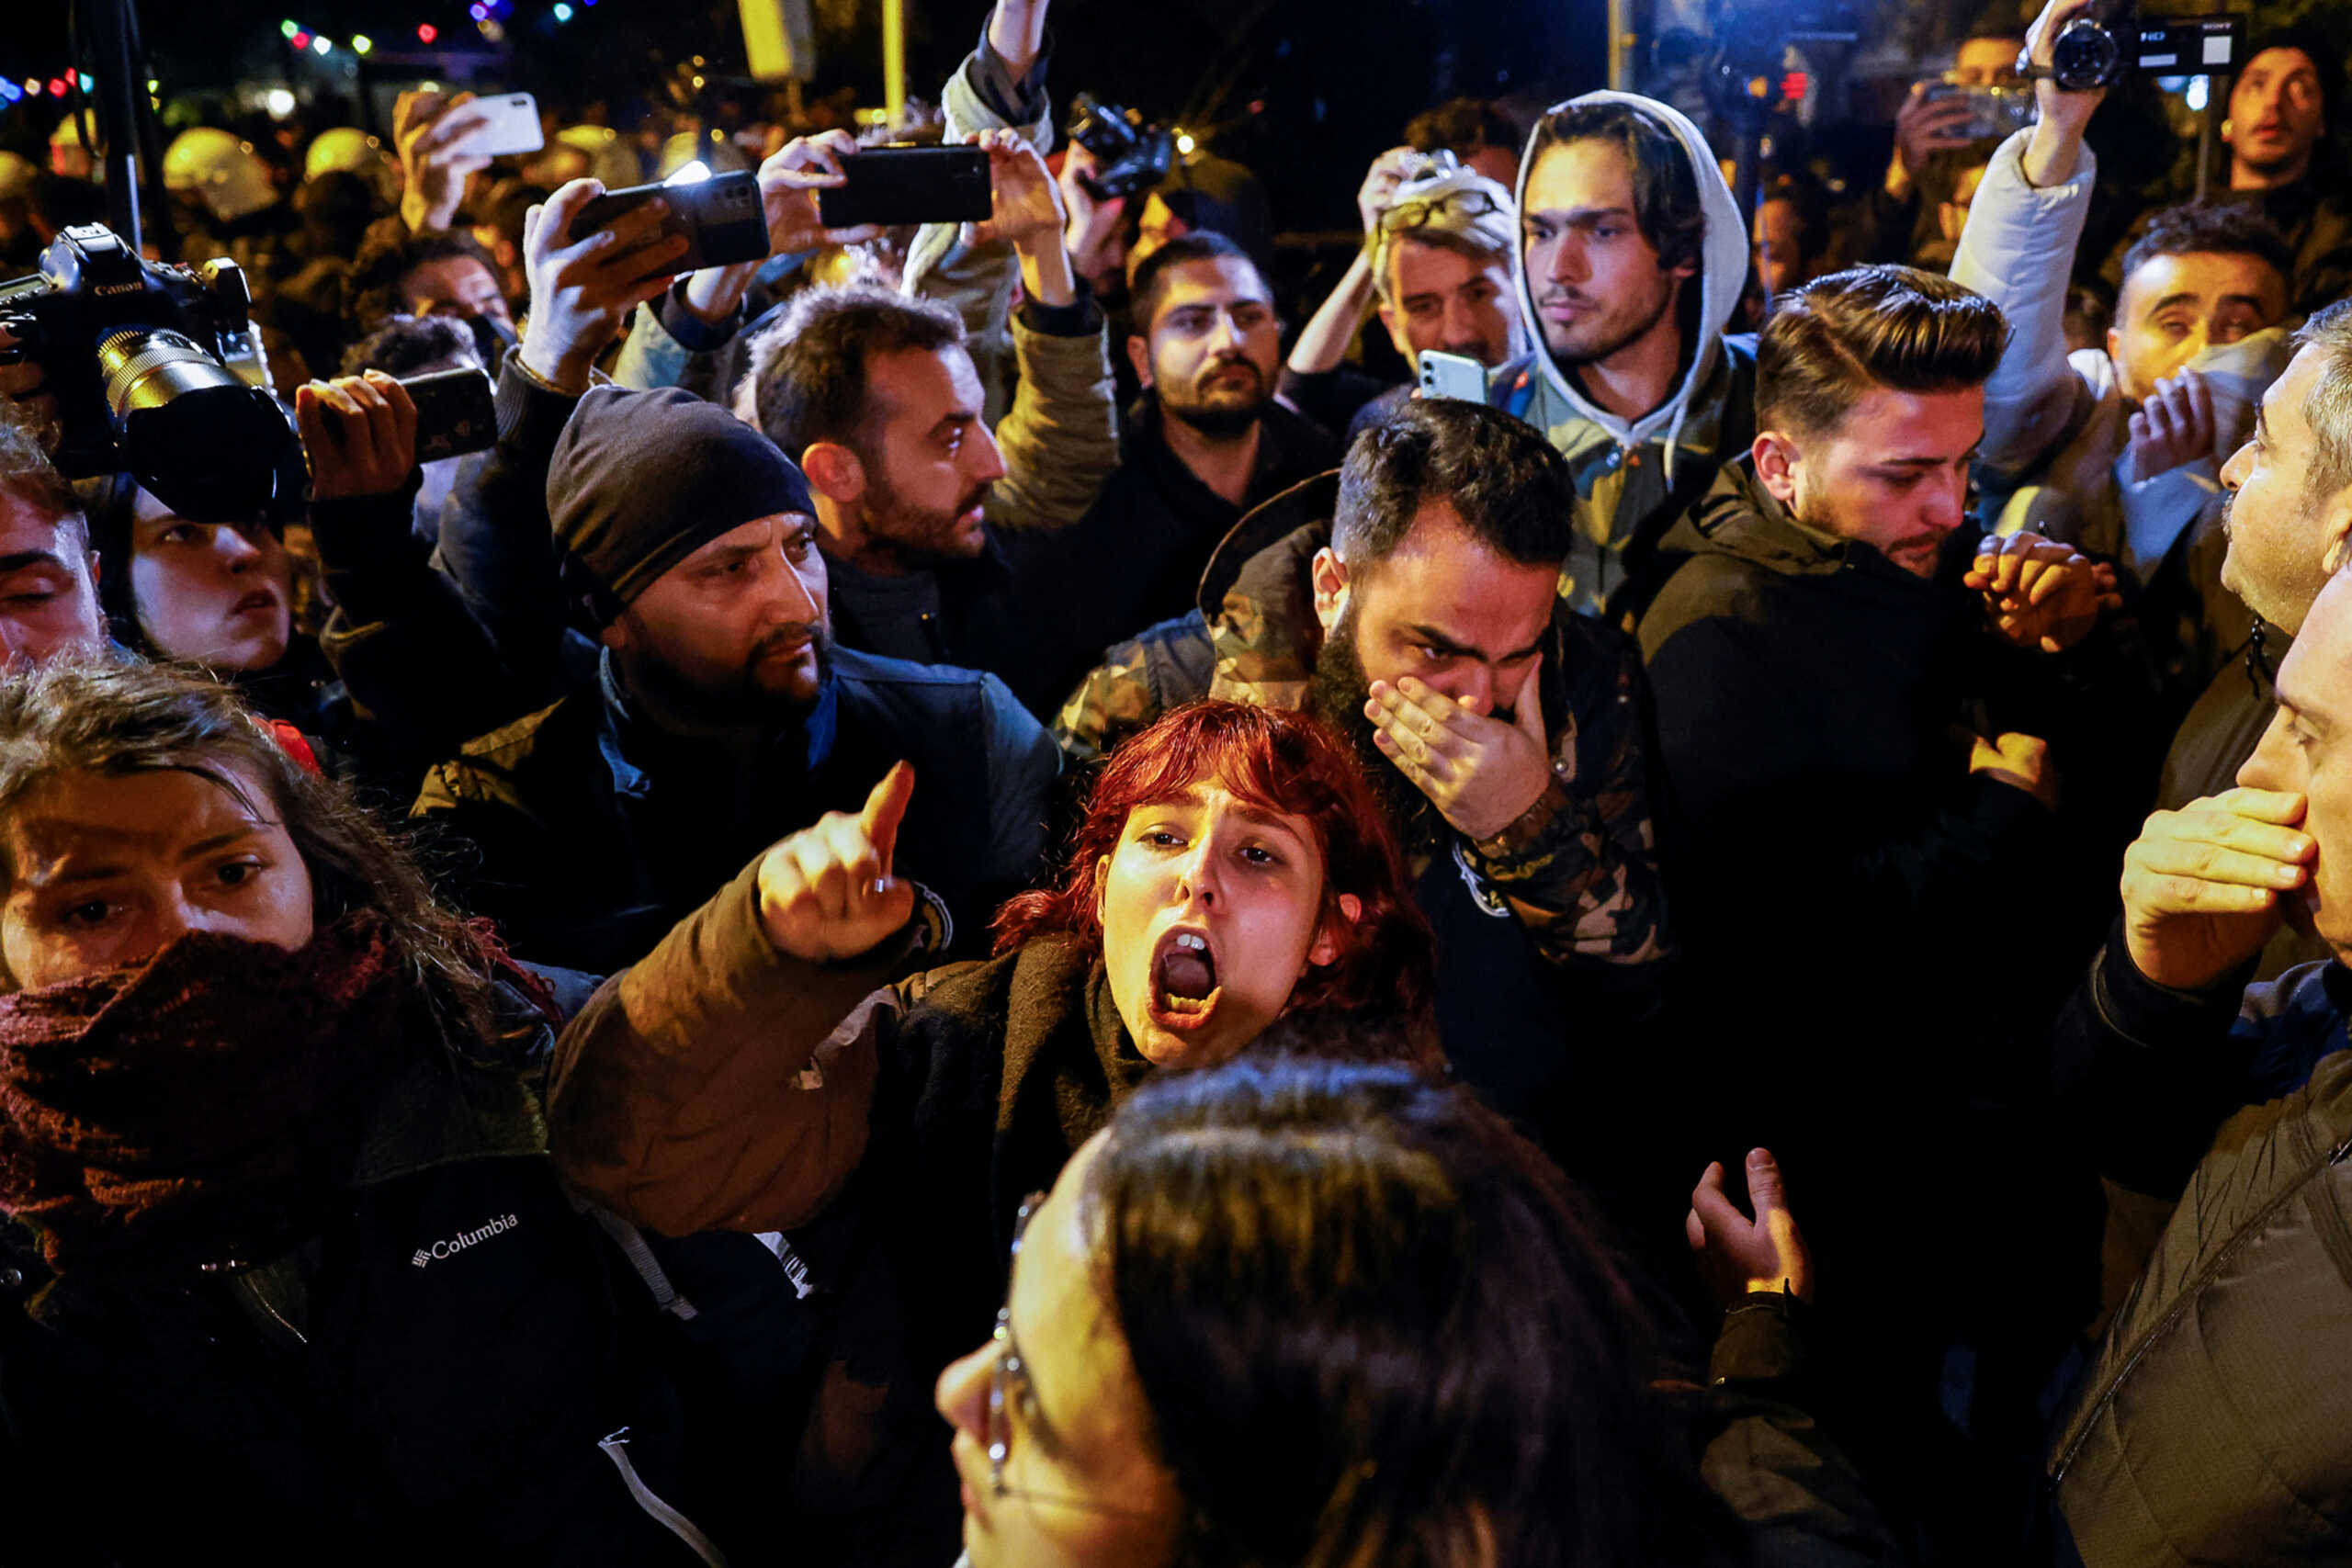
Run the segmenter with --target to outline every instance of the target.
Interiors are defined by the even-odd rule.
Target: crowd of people
[[[2352,207],[2329,139],[2342,58],[2304,32],[2248,41],[2211,190],[2183,200],[2050,68],[2057,33],[2096,0],[1990,11],[1956,46],[1949,85],[2032,85],[2031,123],[1974,140],[1966,94],[1911,93],[1880,184],[1838,188],[1786,150],[1742,213],[1722,130],[1656,96],[1593,91],[1532,118],[1464,101],[1424,115],[1360,179],[1361,248],[1296,299],[1256,178],[1205,152],[1122,195],[1082,146],[1057,146],[1045,0],[997,0],[922,134],[985,152],[988,220],[829,230],[818,206],[866,147],[848,128],[733,122],[663,137],[564,128],[523,159],[477,152],[488,105],[428,88],[401,95],[391,141],[313,126],[292,189],[233,131],[187,130],[164,160],[177,254],[237,260],[308,483],[258,511],[167,502],[130,475],[60,472],[75,389],[44,343],[0,370],[0,1451],[22,1490],[0,1562],[144,1565],[224,1540],[259,1561],[1364,1568],[2352,1562]],[[659,199],[583,232],[587,204],[696,156],[755,175],[771,256],[685,273]],[[0,161],[0,254],[27,264],[105,203],[77,129],[41,172]],[[414,377],[457,369],[491,382],[494,443],[421,461]]]

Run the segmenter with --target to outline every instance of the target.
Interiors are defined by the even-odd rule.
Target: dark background
[[[1052,88],[1058,110],[1081,88],[1193,130],[1217,152],[1252,164],[1268,182],[1283,228],[1349,227],[1355,175],[1419,110],[1455,95],[1570,94],[1605,84],[1602,0],[1057,0],[1052,12]],[[506,20],[507,81],[555,106],[605,100],[617,125],[671,66],[702,54],[717,87],[741,66],[741,29],[733,0],[573,0],[573,20],[558,25],[549,0],[516,0]],[[435,26],[440,48],[477,38],[461,0],[144,0],[140,14],[164,100],[228,93],[237,82],[277,73],[291,52],[279,38],[280,19],[292,19],[343,44],[356,32],[374,40],[369,68],[401,73],[388,54],[414,51],[417,24]],[[881,51],[877,0],[815,0],[819,63],[811,97],[847,86],[864,106],[881,102]],[[929,99],[978,38],[988,9],[984,0],[908,0],[909,93]],[[0,76],[47,80],[67,71],[68,25],[65,0],[19,0],[0,39]],[[0,143],[31,153],[62,110],[46,96],[0,112]]]

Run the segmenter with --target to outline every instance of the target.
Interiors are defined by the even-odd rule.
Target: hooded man
[[[594,677],[548,708],[472,742],[428,777],[414,814],[440,814],[482,851],[470,906],[498,919],[518,953],[599,973],[633,962],[762,849],[831,810],[854,811],[894,761],[963,787],[923,790],[901,829],[898,870],[929,890],[934,910],[976,937],[1001,897],[1029,881],[1045,849],[1046,795],[1058,767],[1051,740],[992,675],[893,660],[831,646],[813,502],[802,474],[763,434],[675,388],[639,393],[600,388],[583,398],[557,445],[547,479],[548,506],[565,579],[601,643]]]
[[[1535,127],[1523,159],[1517,197],[1521,234],[1517,281],[1521,313],[1535,339],[1532,352],[1492,373],[1487,400],[1537,425],[1569,461],[1578,497],[1575,542],[1562,570],[1562,592],[1576,607],[1631,626],[1657,586],[1651,558],[1667,527],[1705,493],[1722,465],[1745,450],[1753,437],[1753,340],[1723,336],[1740,299],[1748,264],[1747,230],[1714,157],[1696,126],[1672,107],[1645,97],[1604,90],[1555,106]]]

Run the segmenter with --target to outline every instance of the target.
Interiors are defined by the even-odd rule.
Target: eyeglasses
[[[1012,1331],[1010,1302],[998,1312],[991,1337],[995,1347],[987,1408],[985,1432],[991,1495],[998,1499],[1017,1498],[1030,1503],[1078,1509],[1108,1517],[1144,1521],[1158,1517],[1143,1511],[1122,1508],[1086,1498],[1037,1492],[1011,1485],[1003,1475],[1011,1446],[1010,1402],[1016,1387],[1025,1381],[1026,1369]],[[1040,1190],[1024,1199],[1015,1213],[1010,1256],[1017,1259],[1029,1220],[1047,1196]]]
[[[1382,215],[1379,222],[1384,232],[1402,232],[1423,227],[1452,206],[1463,219],[1473,220],[1502,212],[1506,208],[1487,192],[1475,188],[1462,188],[1400,201]]]

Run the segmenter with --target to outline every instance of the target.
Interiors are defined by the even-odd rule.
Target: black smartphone
[[[492,384],[487,373],[474,367],[463,367],[401,380],[417,411],[416,458],[419,463],[428,463],[489,448],[496,442],[497,429]]]
[[[865,150],[841,160],[846,183],[818,191],[819,220],[829,230],[871,224],[896,226],[931,222],[982,222],[991,216],[991,186],[987,152],[978,147],[882,147]]]
[[[623,214],[658,197],[668,204],[670,211],[662,227],[662,235],[683,233],[689,243],[684,254],[641,275],[646,279],[763,258],[770,254],[766,220],[756,179],[750,173],[731,172],[690,184],[648,185],[609,192],[588,202],[574,219],[569,236],[574,242],[611,224]]]

